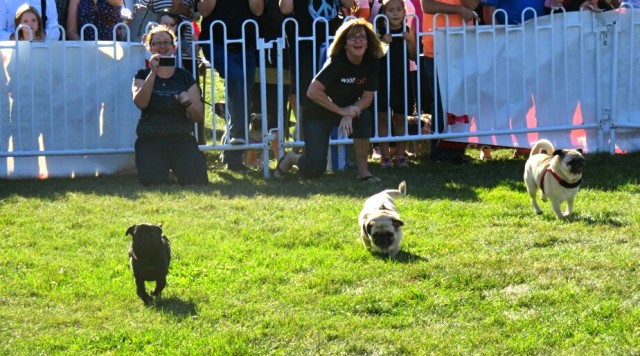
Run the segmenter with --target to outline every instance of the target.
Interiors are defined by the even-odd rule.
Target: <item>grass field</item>
[[[507,153],[492,161],[456,165],[420,161],[408,170],[372,170],[384,180],[382,185],[369,185],[355,181],[355,171],[336,172],[317,179],[264,180],[258,173],[244,176],[211,167],[209,186],[196,188],[165,185],[150,189],[139,186],[135,176],[0,182],[0,355],[58,354],[152,354],[317,355],[544,354],[632,355],[640,353],[640,286],[639,282],[640,184],[638,177],[640,154],[622,156],[588,155],[585,181],[577,199],[575,217],[563,222],[554,217],[549,203],[543,203],[543,216],[533,214],[522,180],[524,159],[509,159]],[[162,223],[175,253],[162,303],[146,308],[137,296],[127,257],[130,238],[124,234],[129,225],[141,222]],[[396,201],[405,222],[405,239],[397,261],[369,254],[361,245],[356,217],[366,197],[387,187],[394,187],[406,179],[409,195]]]

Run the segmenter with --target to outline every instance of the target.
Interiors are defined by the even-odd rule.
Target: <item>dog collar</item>
[[[581,183],[582,182],[582,178],[581,178],[577,181],[573,183],[570,183],[564,180],[556,173],[550,168],[547,168],[543,173],[540,180],[540,187],[543,193],[545,193],[544,186],[544,180],[547,172],[551,173],[552,176],[557,180],[560,185],[566,188],[574,188],[578,187]]]

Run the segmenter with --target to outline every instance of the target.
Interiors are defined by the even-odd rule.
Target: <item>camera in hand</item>
[[[164,67],[175,67],[176,65],[176,58],[172,56],[164,56],[159,58],[159,66]]]

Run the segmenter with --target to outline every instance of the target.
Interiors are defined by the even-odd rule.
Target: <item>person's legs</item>
[[[311,41],[302,41],[298,43],[298,60],[294,63],[296,59],[294,55],[296,51],[292,51],[292,65],[291,76],[292,80],[291,91],[291,100],[294,114],[296,113],[297,128],[300,132],[294,133],[294,138],[297,133],[301,139],[304,137],[303,112],[305,101],[307,100],[306,93],[309,86],[315,74],[313,68],[313,58],[317,52]],[[316,65],[318,70],[322,67],[321,63]],[[299,104],[296,108],[296,98]]]
[[[375,177],[368,171],[368,159],[370,147],[370,137],[372,132],[373,120],[371,113],[367,109],[361,113],[359,117],[353,120],[353,131],[352,135],[354,143],[354,151],[356,162],[358,179],[364,179],[368,181],[375,182],[381,181]]]
[[[440,95],[439,87],[437,84],[433,58],[425,57],[423,62],[424,64],[423,68],[426,81],[425,86],[429,96],[433,97],[432,124],[432,129],[438,133],[442,133],[445,127],[444,122],[444,112]],[[460,161],[464,155],[464,149],[443,149],[438,146],[440,140],[432,140],[431,157],[435,160],[443,160]],[[434,89],[434,82],[435,84],[435,92]]]
[[[304,154],[299,157],[297,165],[301,174],[308,177],[316,177],[322,175],[326,170],[328,157],[329,139],[332,127],[335,126],[335,120],[325,119],[312,119],[303,121],[303,130],[307,133],[304,138],[305,145],[304,148]]]
[[[135,163],[140,183],[145,186],[166,183],[168,180],[170,169],[166,146],[160,143],[155,139],[144,139],[138,138],[135,143]]]
[[[354,138],[353,142],[357,171],[357,176],[359,179],[364,178],[371,176],[371,174],[368,169],[368,159],[370,148],[370,141],[368,137],[366,138]]]
[[[380,166],[383,168],[389,168],[394,167],[390,157],[389,146],[390,146],[388,142],[379,142],[378,144],[380,156]],[[378,112],[378,135],[382,138],[388,136],[389,129],[388,124],[388,116],[386,111],[384,112]]]
[[[242,52],[235,52],[229,51],[228,56],[229,65],[225,84],[227,85],[229,111],[231,118],[229,128],[232,139],[245,139],[246,124],[248,116],[248,108],[251,103],[251,93],[255,80],[255,51],[248,51],[245,55],[247,63],[243,63],[243,56]],[[246,70],[246,78],[245,75],[245,68]]]
[[[406,141],[396,141],[396,163],[399,168],[407,168],[408,164],[406,160]],[[394,136],[405,136],[405,115],[393,113],[392,118],[392,123],[394,126]]]
[[[208,180],[206,162],[196,143],[194,137],[180,137],[172,139],[170,152],[171,170],[181,185],[200,185],[207,184]]]
[[[214,44],[214,52],[213,65],[215,69],[225,81],[228,96],[226,100],[230,117],[230,121],[228,125],[229,132],[232,142],[243,143],[238,139],[245,140],[245,132],[248,109],[250,102],[250,94],[255,78],[255,51],[249,51],[245,54],[247,63],[243,63],[243,52],[229,51],[227,53],[228,64],[225,67],[224,50],[224,46],[218,44]],[[242,157],[243,153],[241,150],[223,151],[221,158],[222,162],[227,164],[229,168],[236,170],[242,167]],[[247,69],[245,78],[245,68]]]

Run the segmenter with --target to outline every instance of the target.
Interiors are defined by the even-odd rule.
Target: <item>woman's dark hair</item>
[[[171,9],[167,8],[165,8],[158,14],[157,18],[157,22],[160,22],[161,17],[167,16],[171,18],[175,21],[177,27],[182,21],[182,19],[180,15],[176,12]]]

